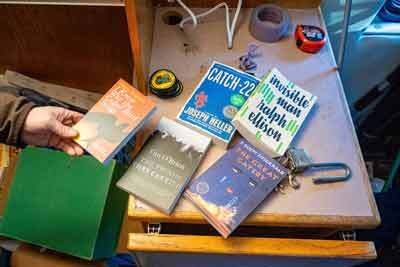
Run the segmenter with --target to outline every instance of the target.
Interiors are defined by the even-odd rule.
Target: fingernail
[[[76,137],[80,134],[79,133],[76,129],[70,128],[69,133],[71,136]]]

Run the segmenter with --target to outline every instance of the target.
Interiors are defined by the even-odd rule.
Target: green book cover
[[[168,119],[164,118],[160,122],[158,128],[146,142],[139,154],[135,159],[133,163],[118,183],[120,188],[134,195],[140,199],[165,213],[170,214],[173,210],[183,191],[199,164],[212,140],[178,123]]]
[[[122,174],[122,169],[112,160],[106,167],[91,156],[71,157],[62,152],[41,148],[28,147],[21,152],[17,163],[16,172],[11,187],[8,200],[0,226],[0,235],[19,240],[85,259],[99,259],[112,256],[117,245],[119,235],[127,200],[127,194],[115,186],[116,181]]]
[[[311,110],[317,101],[317,97],[297,85],[289,80],[274,67],[261,81],[246,102],[235,116],[232,122],[241,135],[249,141],[253,145],[265,153],[272,157],[278,157],[284,154],[301,128]]]

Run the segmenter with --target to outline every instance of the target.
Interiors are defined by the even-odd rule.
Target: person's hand
[[[82,148],[72,140],[75,137],[79,134],[76,130],[71,127],[81,119],[83,115],[79,113],[66,109],[58,107],[35,107],[27,115],[21,134],[21,141],[26,144],[46,147],[53,147],[61,150],[73,156],[78,155],[82,155],[84,152]]]

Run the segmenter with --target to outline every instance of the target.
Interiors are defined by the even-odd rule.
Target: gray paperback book
[[[173,210],[181,195],[201,161],[212,140],[176,122],[162,117],[156,131],[149,137],[132,164],[117,184],[118,187],[133,195],[144,202],[169,215]]]

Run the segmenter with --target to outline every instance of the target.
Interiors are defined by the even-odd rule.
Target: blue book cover
[[[211,137],[215,143],[227,146],[231,140],[235,132],[235,128],[232,124],[231,121],[246,101],[249,96],[259,83],[259,79],[251,75],[223,64],[214,61],[213,63],[180,112],[177,118],[181,121],[203,131]]]
[[[240,139],[238,143],[232,148],[213,165],[200,176],[193,181],[185,192],[185,196],[204,214],[206,218],[220,233],[223,237],[227,238],[252,211],[268,196],[287,174],[287,170],[276,161],[259,151],[244,139]]]

